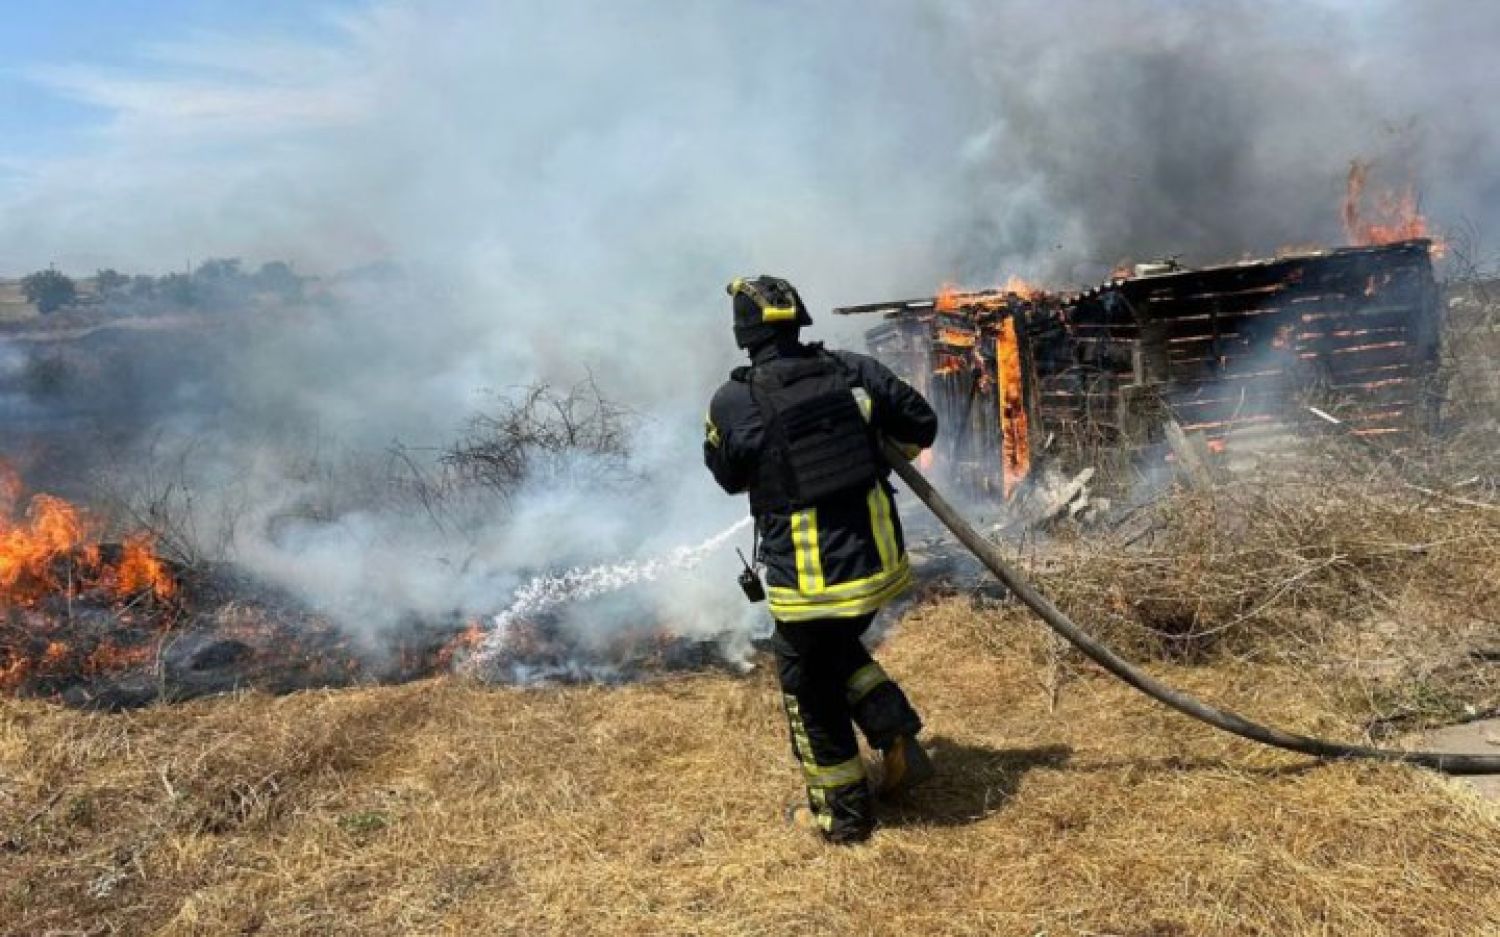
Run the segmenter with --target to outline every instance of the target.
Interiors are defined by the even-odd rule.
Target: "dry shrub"
[[[563,391],[546,384],[535,384],[510,397],[497,398],[490,409],[468,419],[462,437],[441,455],[443,465],[461,481],[478,484],[504,497],[514,496],[524,483],[563,483],[579,487],[619,483],[627,476],[631,412],[607,399],[591,379]]]
[[[1500,646],[1500,505],[1421,492],[1383,469],[1361,475],[1360,459],[1345,446],[1309,453],[1294,462],[1226,478],[1206,492],[1174,487],[1146,505],[1113,531],[1063,539],[1047,552],[1037,571],[1046,590],[1088,628],[1133,653],[1201,661],[1224,655],[1292,663],[1348,680],[1373,722],[1408,714],[1446,718],[1500,706],[1500,677],[1475,655]]]

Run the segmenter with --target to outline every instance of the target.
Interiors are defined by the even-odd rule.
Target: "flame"
[[[48,495],[36,495],[31,501],[23,518],[13,519],[14,507],[20,501],[18,495],[11,499],[12,510],[0,516],[0,605],[14,601],[29,602],[56,588],[54,562],[63,557],[87,567],[96,566],[98,561],[97,547],[89,544],[84,522],[76,510],[65,501]]]
[[[1030,445],[1028,419],[1025,406],[1020,349],[1014,317],[1009,315],[1001,323],[996,339],[996,369],[999,381],[999,412],[1001,436],[1003,494],[1009,500],[1018,484],[1030,473]]]
[[[961,292],[958,286],[952,283],[943,283],[940,288],[935,300],[935,309],[940,312],[951,312],[959,309]]]
[[[158,598],[169,598],[176,592],[176,584],[161,560],[155,555],[151,538],[146,535],[138,534],[125,539],[121,560],[116,571],[116,594],[120,597],[127,597],[149,590]]]
[[[477,620],[471,620],[465,629],[450,639],[438,653],[436,658],[438,666],[445,670],[450,669],[456,658],[462,660],[469,653],[483,644],[488,632]]]
[[[938,354],[937,362],[933,372],[935,376],[944,376],[958,374],[965,366],[964,358],[950,354]]]
[[[1015,275],[1009,275],[998,289],[981,291],[964,290],[954,283],[946,282],[941,285],[934,300],[934,309],[939,312],[955,312],[965,308],[996,309],[1006,309],[1013,300],[1032,301],[1044,295],[1046,291],[1041,287]]]
[[[1352,246],[1374,246],[1421,238],[1432,239],[1432,254],[1440,258],[1444,252],[1444,242],[1433,234],[1420,210],[1420,202],[1413,185],[1399,191],[1392,190],[1375,193],[1373,209],[1365,204],[1371,164],[1361,160],[1353,160],[1350,165],[1341,212],[1346,235]]]
[[[963,332],[951,329],[941,328],[938,331],[938,341],[944,344],[957,347],[973,347],[977,341],[977,335],[973,332]]]
[[[1001,288],[1003,292],[1023,300],[1030,300],[1035,298],[1042,292],[1041,288],[1015,275],[1010,275]]]
[[[75,506],[60,498],[43,493],[32,496],[22,515],[17,514],[23,494],[15,471],[0,462],[0,523],[0,609],[14,605],[31,605],[50,594],[76,595],[89,589],[104,588],[114,599],[130,598],[148,590],[157,598],[169,598],[175,591],[175,582],[154,552],[150,536],[137,534],[124,542],[121,560],[112,566],[102,563],[96,524]]]

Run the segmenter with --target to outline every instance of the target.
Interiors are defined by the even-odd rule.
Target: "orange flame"
[[[96,525],[71,503],[52,495],[38,494],[31,497],[23,515],[17,516],[22,490],[14,470],[0,462],[0,562],[0,607],[32,604],[47,594],[76,594],[85,588],[106,587],[117,598],[131,597],[149,589],[158,599],[170,597],[177,587],[162,561],[155,556],[149,535],[137,535],[126,540],[120,562],[109,569],[102,563]]]
[[[966,307],[1005,309],[1013,299],[1031,301],[1046,293],[1043,288],[1018,276],[1010,275],[997,290],[983,291],[966,291],[950,281],[941,285],[935,298],[934,308],[939,312],[954,312]]]
[[[935,302],[935,309],[940,312],[951,312],[959,308],[961,291],[957,285],[952,283],[943,283],[939,289]]]
[[[1440,258],[1444,250],[1443,241],[1432,233],[1425,217],[1421,214],[1419,200],[1415,188],[1410,185],[1399,191],[1392,190],[1375,193],[1373,207],[1365,205],[1371,164],[1360,160],[1353,160],[1350,165],[1341,212],[1346,235],[1352,246],[1374,246],[1427,237],[1433,241],[1432,252]]]
[[[154,554],[152,539],[148,535],[138,534],[127,538],[123,545],[123,553],[116,572],[116,596],[127,597],[149,590],[158,598],[169,598],[176,592],[176,585],[163,562]]]
[[[1024,300],[1032,300],[1043,291],[1039,287],[1015,275],[1010,275],[1000,289],[1004,292]]]
[[[1028,418],[1025,406],[1020,347],[1014,318],[1008,316],[1002,321],[996,340],[996,368],[999,380],[999,412],[1001,436],[1003,494],[1008,500],[1018,486],[1030,472],[1030,444]]]
[[[482,643],[488,633],[476,619],[469,622],[466,628],[449,640],[437,654],[437,664],[444,669],[448,669],[456,658],[461,659]]]

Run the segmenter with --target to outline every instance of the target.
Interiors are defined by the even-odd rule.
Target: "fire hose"
[[[1114,676],[1162,704],[1219,729],[1268,746],[1328,759],[1360,758],[1414,764],[1454,775],[1500,774],[1500,755],[1460,754],[1394,750],[1322,740],[1259,724],[1238,714],[1202,702],[1146,674],[1079,627],[1004,560],[995,545],[970,526],[888,439],[882,443],[884,456],[898,474],[939,520],[1017,597],[1055,631]]]

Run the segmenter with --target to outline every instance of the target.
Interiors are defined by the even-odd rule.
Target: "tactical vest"
[[[747,369],[744,375],[765,427],[757,478],[750,488],[751,511],[755,514],[801,510],[831,496],[847,491],[868,489],[881,475],[881,465],[869,425],[854,394],[855,383],[843,363],[820,349],[808,357],[778,359]]]

